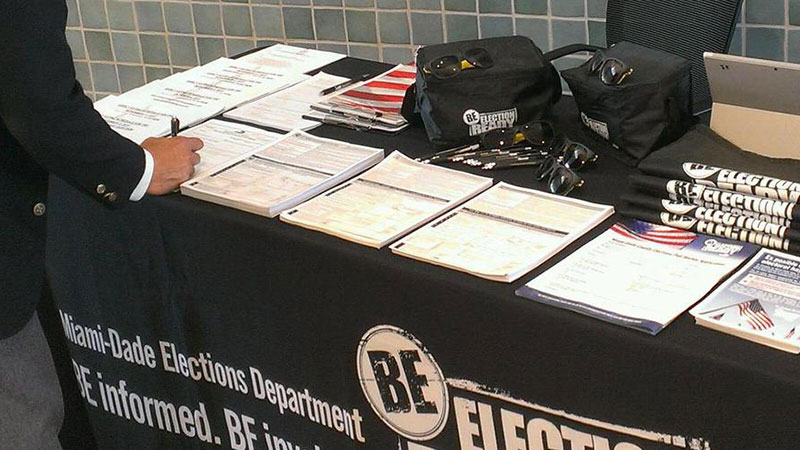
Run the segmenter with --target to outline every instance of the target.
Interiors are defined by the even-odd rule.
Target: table
[[[113,212],[54,177],[49,200],[48,268],[51,284],[99,448],[176,449],[190,448],[277,449],[586,449],[611,450],[696,448],[701,449],[791,449],[800,437],[792,417],[800,396],[800,367],[797,357],[698,327],[686,313],[655,337],[516,297],[513,290],[607,227],[607,222],[534,272],[511,284],[496,283],[397,256],[261,217],[176,195],[149,199]],[[573,196],[617,205],[632,169],[612,157],[610,148],[597,148],[601,159],[583,174],[587,185]],[[313,134],[420,155],[432,151],[421,128],[390,137],[324,126]],[[561,127],[576,141],[592,141],[579,126],[573,102],[567,96],[554,108]],[[331,65],[330,72],[343,75],[361,74],[374,63],[350,59]],[[529,168],[491,174],[514,184],[538,187]]]

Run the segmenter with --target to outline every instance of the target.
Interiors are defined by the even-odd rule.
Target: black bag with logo
[[[414,96],[414,111],[420,114],[430,141],[437,146],[453,146],[477,141],[477,135],[492,129],[508,127],[541,118],[561,96],[561,85],[557,71],[530,39],[522,36],[510,36],[426,46],[418,50],[416,60],[417,69],[416,84],[406,95],[405,116],[409,119],[410,99]]]
[[[619,84],[602,82],[602,70],[591,71],[592,60],[572,69],[563,70],[561,74],[567,82],[572,92],[579,110],[581,119],[586,126],[621,151],[621,159],[629,163],[636,163],[653,151],[681,137],[693,123],[691,92],[691,63],[682,57],[628,42],[621,42],[603,51],[596,61],[612,59],[622,62],[625,71],[630,71],[628,75],[619,74],[617,78],[623,78]]]

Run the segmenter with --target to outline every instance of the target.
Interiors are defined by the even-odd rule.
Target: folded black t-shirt
[[[685,169],[684,163],[700,163],[724,169],[729,169],[793,181],[800,181],[800,160],[781,158],[771,158],[742,150],[718,135],[705,125],[696,125],[681,138],[648,156],[637,167],[646,174],[659,176],[664,178],[694,181]]]

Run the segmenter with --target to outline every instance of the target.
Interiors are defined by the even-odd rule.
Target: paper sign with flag
[[[316,110],[383,124],[395,127],[399,130],[408,125],[401,113],[402,104],[407,88],[415,82],[416,68],[412,65],[400,64],[388,71],[372,79],[356,85],[341,92],[314,107]]]
[[[800,257],[768,249],[763,249],[727,280],[690,311],[698,324],[762,344],[794,353],[800,353],[800,278]]]

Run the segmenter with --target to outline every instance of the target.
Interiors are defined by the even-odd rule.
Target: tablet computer
[[[796,64],[715,53],[704,53],[704,59],[713,101],[711,120],[711,128],[723,137],[745,150],[767,156],[800,159],[800,64]]]

